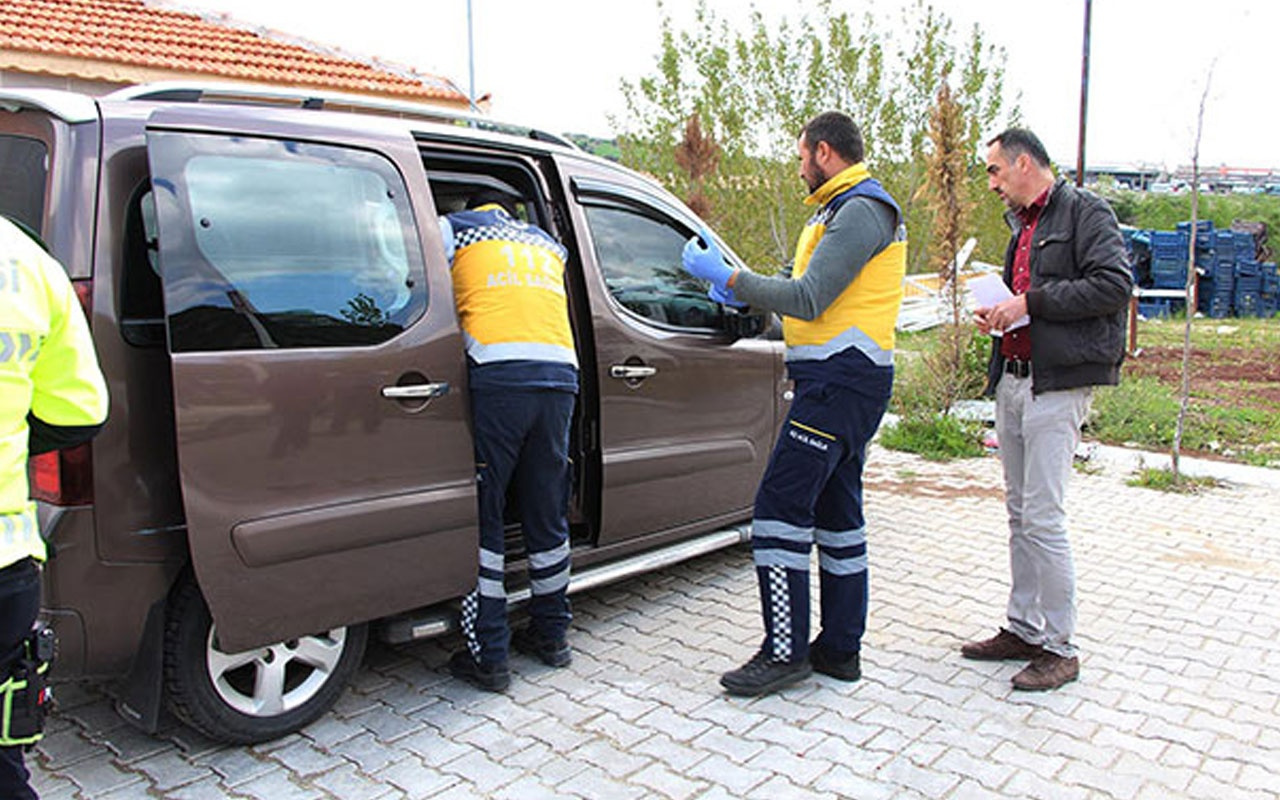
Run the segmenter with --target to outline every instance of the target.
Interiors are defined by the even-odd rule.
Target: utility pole
[[[1089,79],[1090,35],[1091,5],[1093,0],[1084,0],[1084,20],[1082,66],[1080,104],[1076,177],[1076,186],[1084,186],[1085,164],[1085,152],[1088,86]]]
[[[466,0],[467,16],[467,42],[469,79],[468,98],[470,109],[474,114],[478,109],[476,102],[475,85],[474,50],[472,0]]]

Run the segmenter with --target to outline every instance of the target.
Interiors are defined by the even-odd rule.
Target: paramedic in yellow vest
[[[571,616],[567,592],[570,564],[567,510],[570,493],[569,434],[578,385],[577,361],[564,280],[566,249],[544,230],[518,219],[511,196],[486,190],[471,198],[468,209],[441,218],[441,231],[450,260],[456,307],[466,346],[479,498],[480,558],[477,588],[462,601],[461,626],[467,647],[451,657],[451,673],[488,691],[503,691],[509,686],[509,644],[555,668],[568,665],[572,658],[566,635]],[[508,487],[514,480],[531,586],[530,625],[511,636],[507,621],[507,598],[504,585],[504,506]]]
[[[0,216],[0,657],[4,658],[0,679],[7,680],[23,650],[23,641],[31,631],[40,605],[40,571],[47,550],[37,528],[35,504],[29,499],[27,464],[29,455],[72,446],[91,439],[105,420],[108,404],[105,383],[98,364],[85,316],[63,267],[20,228]],[[23,746],[6,739],[0,747],[0,798],[35,798],[23,758]]]
[[[900,208],[866,169],[861,132],[847,115],[826,111],[808,122],[798,140],[799,172],[811,192],[805,202],[815,210],[800,235],[789,277],[768,277],[729,267],[706,231],[686,244],[683,261],[687,271],[712,283],[711,296],[723,302],[765,308],[782,314],[789,377],[794,383],[794,399],[756,496],[752,527],[753,558],[757,572],[765,632],[762,648],[747,664],[722,676],[721,684],[731,695],[764,695],[819,672],[846,682],[860,679],[860,644],[866,626],[868,594],[865,522],[862,509],[862,472],[868,445],[890,400],[893,377],[894,331],[905,269],[906,237]],[[814,543],[818,549],[821,630],[810,643],[809,569]]]

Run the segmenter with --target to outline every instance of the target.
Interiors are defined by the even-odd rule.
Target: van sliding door
[[[415,220],[436,218],[410,138],[353,131],[342,145],[308,141],[314,116],[302,111],[256,111],[243,130],[224,131],[196,107],[157,112],[147,132],[174,392],[179,468],[192,559],[224,650],[241,650],[457,597],[474,585],[477,558],[473,455],[465,408],[465,362],[437,229]]]

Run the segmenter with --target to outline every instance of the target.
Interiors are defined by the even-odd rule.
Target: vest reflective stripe
[[[897,239],[869,260],[848,287],[813,321],[784,316],[783,325],[788,361],[823,360],[851,348],[856,348],[875,364],[885,366],[893,364],[896,320],[902,297],[902,284],[906,267],[905,231],[899,226]],[[808,222],[799,239],[792,274],[798,280],[807,269],[810,258],[825,234],[827,223],[847,200],[854,196],[866,196],[894,203],[870,177],[864,165],[857,164],[834,176],[814,194],[824,203]]]
[[[0,567],[7,566],[28,557],[43,561],[46,557],[46,546],[39,533],[34,503],[30,503],[26,509],[18,512],[0,515]]]
[[[469,334],[464,331],[464,339],[468,355],[476,362],[482,364],[491,362],[511,360],[527,360],[561,362],[576,366],[576,355],[572,346],[566,347],[558,345],[523,342],[484,344],[477,341]]]
[[[566,363],[577,367],[572,331],[568,316],[564,277],[565,249],[539,229],[514,220],[503,211],[467,211],[449,217],[457,247],[452,268],[454,295],[469,357],[479,364],[508,360],[534,360]]]

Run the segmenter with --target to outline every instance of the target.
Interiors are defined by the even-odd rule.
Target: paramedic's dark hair
[[[819,142],[825,141],[837,154],[850,163],[858,163],[864,160],[864,146],[860,130],[849,115],[834,111],[827,111],[816,116],[805,125],[801,135],[807,148],[812,151]]]

